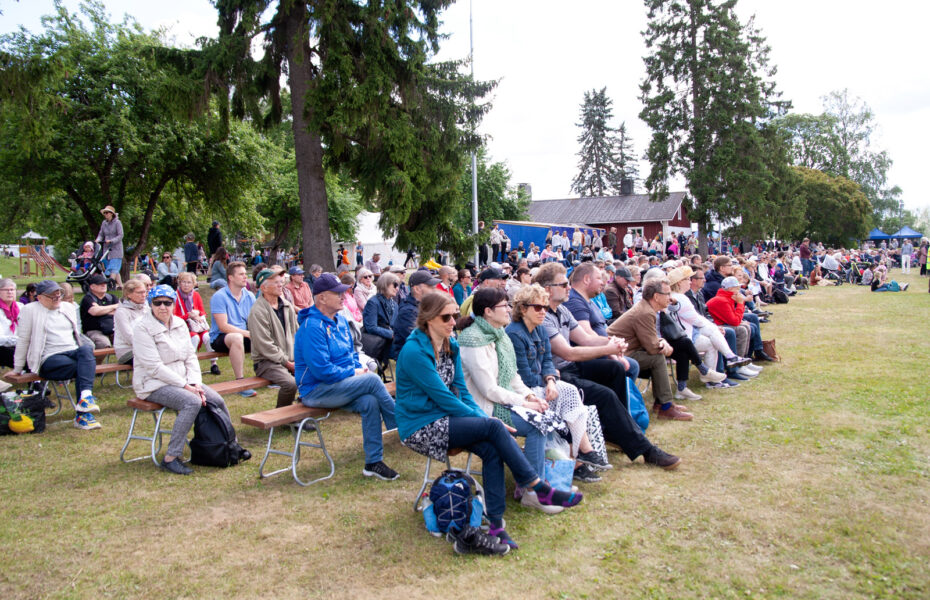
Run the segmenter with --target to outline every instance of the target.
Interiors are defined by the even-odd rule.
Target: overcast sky
[[[515,182],[531,183],[535,200],[570,197],[570,184],[576,173],[579,111],[584,91],[606,87],[614,103],[615,122],[626,121],[637,153],[645,151],[650,130],[639,120],[639,84],[643,76],[645,8],[636,0],[581,0],[571,3],[542,0],[473,0],[475,77],[501,80],[493,95],[493,107],[479,130],[489,136],[492,159],[509,163]],[[926,68],[925,26],[930,9],[922,3],[900,0],[871,3],[830,0],[740,0],[737,9],[744,20],[755,13],[757,25],[772,47],[771,62],[779,68],[776,80],[785,97],[793,102],[795,112],[822,112],[821,97],[833,90],[848,89],[851,97],[861,97],[875,112],[878,131],[873,138],[874,148],[887,150],[894,163],[888,179],[902,188],[906,207],[913,209],[929,205],[920,177],[930,155],[924,148],[930,138],[930,69]],[[131,13],[145,28],[168,27],[177,44],[191,46],[195,37],[216,35],[216,11],[207,0],[104,0],[114,20]],[[52,0],[0,0],[0,31],[9,32],[22,25],[35,32],[40,28],[39,16],[52,12]],[[442,58],[466,57],[469,49],[469,2],[461,0],[444,14],[444,29],[451,37],[443,43]],[[673,189],[684,189],[680,181],[671,183]],[[77,0],[64,2],[74,10]]]

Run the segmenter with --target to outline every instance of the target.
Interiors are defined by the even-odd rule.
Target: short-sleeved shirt
[[[114,295],[108,293],[104,294],[103,298],[98,298],[92,293],[88,293],[83,298],[80,304],[80,312],[82,327],[84,332],[93,331],[99,331],[108,336],[112,335],[114,331],[114,318],[112,313],[106,315],[96,316],[91,315],[88,311],[93,305],[106,306],[117,304],[118,301]]]
[[[606,319],[599,307],[575,290],[571,288],[568,299],[563,305],[572,315],[578,321],[588,320],[592,331],[598,335],[606,337],[607,333]]]
[[[238,301],[234,298],[228,287],[224,287],[213,295],[210,302],[210,309],[211,315],[226,314],[228,324],[244,330],[248,329],[248,316],[255,299],[254,294],[246,289],[241,289],[241,295]],[[221,334],[219,327],[215,318],[211,318],[210,338],[211,344]]]
[[[561,335],[567,343],[570,343],[570,332],[578,326],[577,322],[570,312],[564,306],[560,305],[554,313],[551,309],[547,310],[543,325],[546,335],[550,340],[556,336]],[[562,369],[571,363],[553,353],[552,357],[554,366],[558,369]]]

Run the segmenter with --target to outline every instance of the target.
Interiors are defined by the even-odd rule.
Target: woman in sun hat
[[[106,275],[115,279],[118,289],[122,289],[122,284],[120,272],[124,255],[123,242],[123,227],[114,208],[108,205],[99,211],[103,214],[104,219],[97,237],[96,241],[103,244],[109,251],[106,263]]]

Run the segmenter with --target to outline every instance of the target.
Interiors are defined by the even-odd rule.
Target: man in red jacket
[[[724,278],[716,295],[707,301],[706,306],[716,324],[736,327],[743,323],[743,318],[747,297],[740,292],[740,283],[734,276]],[[772,359],[763,351],[760,331],[757,325],[750,322],[750,344],[749,349],[757,360],[771,361]]]

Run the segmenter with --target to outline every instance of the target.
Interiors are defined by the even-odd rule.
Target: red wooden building
[[[679,233],[690,235],[692,229],[684,204],[685,192],[672,192],[663,201],[651,202],[648,195],[640,194],[600,197],[593,197],[532,201],[528,209],[530,220],[549,223],[583,223],[593,227],[608,229],[612,226],[616,228],[619,246],[612,251],[617,252],[621,247],[625,233],[639,231],[647,241],[662,233],[663,240]]]

